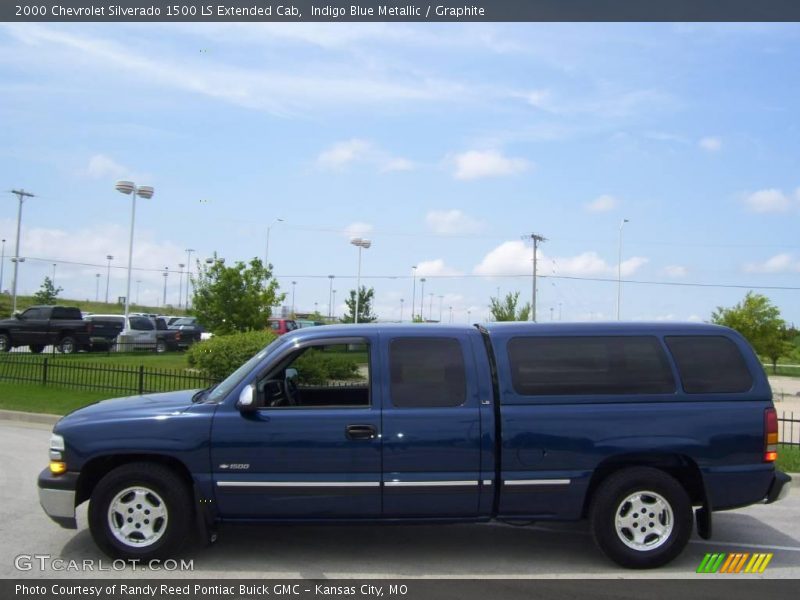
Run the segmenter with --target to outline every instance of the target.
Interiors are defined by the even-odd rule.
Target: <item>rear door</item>
[[[478,515],[480,492],[492,482],[481,480],[481,426],[478,372],[469,337],[466,333],[436,333],[432,335],[421,330],[413,335],[392,336],[382,342],[383,359],[389,368],[383,379],[383,514],[384,518],[405,517],[474,517]]]

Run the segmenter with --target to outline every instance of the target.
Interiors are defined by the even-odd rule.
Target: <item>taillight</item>
[[[778,422],[776,410],[773,408],[767,408],[764,413],[764,429],[765,433],[764,444],[764,462],[773,462],[777,460],[778,454]]]
[[[91,335],[93,331],[93,324],[92,322],[88,322],[87,325],[87,333]]]
[[[176,341],[180,341],[181,339],[181,334],[179,330],[177,333],[176,331],[175,339]]]

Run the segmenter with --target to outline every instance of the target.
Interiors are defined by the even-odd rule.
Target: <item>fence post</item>
[[[48,360],[49,360],[46,356],[43,361],[42,376],[42,384],[45,385],[47,384],[48,366]]]
[[[144,365],[140,365],[139,368],[139,393],[140,395],[144,393]]]

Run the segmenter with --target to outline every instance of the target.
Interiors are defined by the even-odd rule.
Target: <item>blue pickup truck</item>
[[[56,423],[50,445],[50,464],[38,478],[40,501],[46,513],[62,527],[76,528],[75,506],[89,500],[88,520],[94,540],[110,556],[141,560],[173,554],[193,532],[213,541],[218,522],[442,523],[500,521],[589,520],[597,545],[609,558],[626,567],[643,568],[663,565],[683,551],[695,524],[700,537],[711,536],[712,512],[781,499],[788,491],[791,479],[776,469],[777,421],[768,381],[756,356],[743,338],[729,329],[703,324],[496,324],[483,326],[393,325],[330,326],[297,330],[278,338],[218,385],[206,389],[107,400],[76,411]],[[313,360],[349,357],[358,367],[335,378],[318,376]]]

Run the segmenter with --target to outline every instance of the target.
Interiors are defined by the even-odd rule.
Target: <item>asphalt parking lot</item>
[[[784,501],[714,515],[714,540],[707,541],[694,537],[685,552],[670,565],[655,571],[639,572],[620,569],[605,559],[594,546],[585,523],[545,524],[523,527],[497,524],[436,526],[222,526],[219,541],[213,546],[191,550],[181,558],[193,561],[193,570],[189,571],[114,570],[108,559],[95,548],[87,528],[85,505],[80,508],[78,531],[62,530],[45,516],[38,504],[35,478],[46,463],[50,426],[0,421],[0,578],[82,577],[271,578],[373,578],[422,577],[515,578],[538,577],[571,578],[629,578],[646,577],[675,578],[724,577],[694,574],[706,552],[773,552],[774,557],[763,575],[751,577],[778,578],[800,578],[800,493],[796,487]],[[15,568],[19,555],[46,555],[82,563],[85,559],[103,560],[107,570],[91,572],[40,569],[35,560],[30,571]]]

